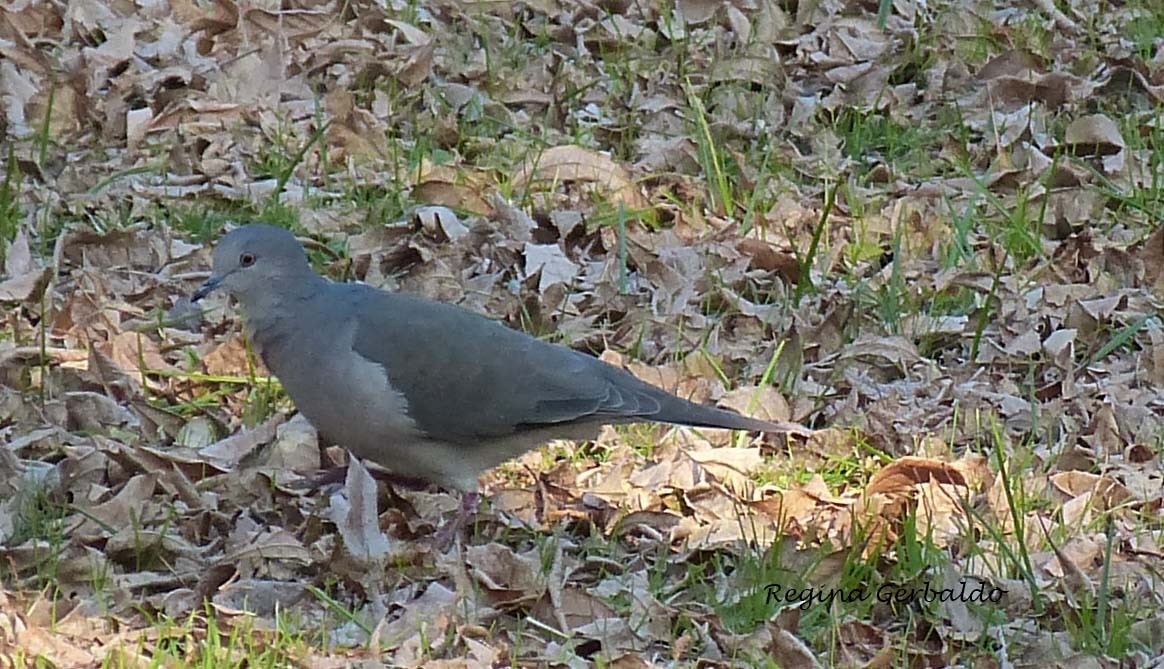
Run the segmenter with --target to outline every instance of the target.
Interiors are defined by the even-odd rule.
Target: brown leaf
[[[361,560],[378,562],[384,560],[392,549],[388,538],[379,527],[379,516],[377,502],[376,482],[357,458],[353,457],[349,461],[343,495],[333,495],[331,501],[331,515],[343,539],[345,547],[350,554]]]
[[[17,639],[22,656],[48,662],[60,669],[80,669],[94,665],[98,661],[91,653],[81,648],[73,641],[39,627],[33,627],[23,631]]]
[[[334,13],[327,11],[300,9],[276,12],[260,8],[248,8],[242,15],[244,22],[258,29],[287,40],[293,45],[297,45],[320,33],[336,20]]]
[[[733,490],[739,491],[751,486],[749,475],[762,466],[764,461],[759,448],[713,448],[688,452],[687,456]]]
[[[281,581],[249,579],[220,583],[221,588],[214,591],[212,601],[214,606],[220,613],[231,614],[245,613],[262,618],[274,618],[289,606],[307,596],[308,592],[304,584]]]
[[[1106,156],[1121,152],[1125,147],[1125,143],[1118,126],[1111,118],[1103,114],[1094,114],[1079,118],[1067,126],[1065,138],[1065,145],[1077,155],[1089,155]]]
[[[508,547],[498,544],[486,544],[468,547],[465,552],[465,561],[472,577],[484,590],[487,602],[493,607],[508,610],[519,605],[530,604],[542,597],[546,590],[545,575],[542,571],[540,559],[535,551],[518,554]]]
[[[962,486],[967,485],[961,471],[948,463],[924,458],[906,456],[895,461],[878,471],[871,477],[864,491],[866,495],[882,494],[901,494],[909,491],[917,484],[933,481],[938,483]]]
[[[200,450],[199,454],[211,461],[226,467],[232,468],[236,465],[248,454],[261,445],[268,443],[276,437],[278,427],[287,417],[281,413],[276,413],[264,422],[249,430],[242,430]]]
[[[247,559],[292,561],[302,564],[312,564],[311,555],[307,548],[293,535],[285,530],[274,528],[268,528],[250,537],[248,541],[232,548],[222,558],[227,562],[236,562]]]
[[[414,87],[425,81],[432,73],[435,48],[435,40],[413,48],[406,62],[396,73],[396,77],[404,87]]]
[[[1143,263],[1145,281],[1157,297],[1164,297],[1164,226],[1158,226],[1144,241],[1139,249],[1138,254]]]
[[[595,183],[602,187],[604,195],[614,201],[623,203],[633,210],[645,209],[647,205],[626,169],[605,155],[577,145],[566,145],[551,148],[531,159],[515,177],[513,183],[514,188],[519,189],[538,182],[588,182]]]
[[[264,375],[257,367],[262,364],[260,359],[256,356],[252,359],[247,350],[245,338],[240,335],[232,337],[217,346],[201,358],[203,367],[206,373],[211,375],[244,378],[249,378],[252,373]]]
[[[717,0],[679,0],[677,7],[680,16],[683,20],[692,25],[699,25],[707,22],[713,17],[718,9],[724,6],[724,3]]]
[[[775,422],[784,422],[792,420],[791,408],[782,394],[772,386],[766,385],[762,387],[738,387],[726,393],[718,402],[719,406],[731,409],[743,415]]]
[[[157,474],[139,474],[128,480],[118,493],[109,500],[95,504],[87,500],[79,500],[76,504],[85,514],[79,523],[70,532],[78,537],[107,536],[123,528],[141,525],[151,521],[156,510],[149,504],[157,483]]]
[[[742,254],[750,258],[750,265],[755,268],[776,273],[788,284],[795,285],[800,279],[800,264],[793,255],[779,250],[772,244],[753,238],[744,238],[737,243],[736,248]]]
[[[154,371],[176,371],[172,365],[163,357],[156,343],[149,337],[140,333],[130,331],[118,334],[108,341],[98,345],[98,349],[123,371],[138,383],[143,385],[154,382],[146,373]]]
[[[781,629],[773,631],[770,649],[771,657],[781,668],[796,669],[819,669],[822,665],[816,660],[816,656],[811,649],[805,642],[786,630]]]
[[[482,195],[491,186],[492,178],[488,172],[475,170],[466,166],[437,165],[425,160],[417,171],[411,198],[422,203],[445,206],[483,216],[491,216],[493,208]]]
[[[1023,49],[1009,49],[989,60],[979,71],[976,76],[980,80],[984,81],[1004,76],[1019,76],[1042,70],[1044,66],[1042,59],[1030,51]]]
[[[33,259],[28,238],[23,230],[19,230],[11,243],[7,246],[3,271],[3,278],[0,282],[0,302],[34,302],[39,300],[51,277],[51,268],[42,266]]]

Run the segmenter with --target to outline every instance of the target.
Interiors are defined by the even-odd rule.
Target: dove
[[[358,457],[378,464],[396,475],[475,495],[480,474],[551,440],[588,440],[596,437],[602,425],[648,421],[700,427],[805,435],[812,432],[799,424],[766,421],[682,399],[597,358],[562,345],[546,342],[463,308],[417,296],[383,291],[364,284],[334,282],[315,273],[302,246],[286,228],[250,223],[225,234],[214,248],[212,274],[191,297],[194,302],[217,290],[227,291],[241,307],[247,337],[299,410],[320,433]]]

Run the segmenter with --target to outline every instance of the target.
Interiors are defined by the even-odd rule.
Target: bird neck
[[[319,296],[331,282],[312,272],[308,274],[286,277],[276,277],[272,279],[274,285],[253,293],[239,296],[239,301],[243,311],[248,329],[252,334],[277,325],[284,320],[296,321],[301,307]]]

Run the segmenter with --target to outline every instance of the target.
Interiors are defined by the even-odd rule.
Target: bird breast
[[[384,366],[361,355],[352,348],[356,323],[352,321],[333,327],[321,323],[313,336],[282,337],[276,331],[256,332],[254,337],[264,361],[279,380],[299,410],[321,432],[331,439],[357,452],[381,447],[385,440],[407,439],[416,435],[418,429],[409,414],[407,398],[392,386]]]

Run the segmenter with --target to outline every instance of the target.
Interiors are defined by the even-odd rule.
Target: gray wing
[[[482,438],[503,436],[530,429],[585,420],[615,422],[658,414],[661,404],[653,388],[591,356],[545,342],[458,307],[406,295],[385,293],[364,287],[353,287],[359,319],[353,348],[360,355],[385,366],[391,385],[405,396],[410,416],[419,428],[432,437],[453,442],[469,442]],[[623,383],[620,375],[632,379],[632,384]]]

